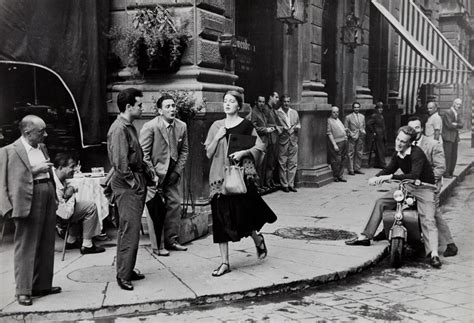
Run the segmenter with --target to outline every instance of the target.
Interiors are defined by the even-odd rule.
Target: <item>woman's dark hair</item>
[[[240,110],[243,106],[243,97],[241,93],[237,91],[233,90],[229,90],[224,94],[223,98],[227,95],[232,95],[237,101]]]
[[[127,103],[128,104],[132,105],[131,106],[135,105],[136,101],[136,97],[143,97],[143,93],[139,90],[134,88],[128,88],[123,90],[118,94],[117,101],[117,105],[120,112],[125,112]]]

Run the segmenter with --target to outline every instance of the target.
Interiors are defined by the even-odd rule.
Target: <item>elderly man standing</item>
[[[282,127],[281,133],[279,139],[279,152],[278,156],[279,168],[279,177],[283,192],[297,192],[297,190],[294,186],[295,177],[297,168],[298,142],[298,135],[301,127],[298,114],[296,110],[290,108],[290,96],[282,96],[281,99],[283,103],[281,107],[277,111],[278,120]]]
[[[144,160],[151,169],[154,169],[157,177],[158,189],[162,189],[166,207],[166,215],[164,221],[164,243],[166,248],[170,250],[180,251],[184,251],[188,250],[178,242],[181,217],[181,204],[182,196],[180,195],[179,184],[182,172],[186,163],[189,151],[188,144],[187,124],[176,118],[177,112],[176,105],[173,97],[168,94],[164,94],[157,100],[156,107],[158,116],[150,121],[145,123],[140,133],[140,141],[144,154]],[[163,256],[169,255],[169,252],[161,246],[161,241],[157,241],[158,255]],[[153,228],[158,231],[157,237],[161,237],[160,228]]]
[[[354,102],[352,105],[353,112],[346,116],[344,124],[347,130],[348,134],[349,144],[348,148],[349,160],[349,175],[360,174],[365,174],[360,171],[362,162],[363,151],[364,147],[365,127],[365,117],[360,112],[360,105],[358,102]]]
[[[342,123],[338,118],[339,114],[339,108],[333,105],[331,112],[331,116],[327,119],[328,153],[329,159],[333,173],[334,181],[339,182],[348,182],[343,178],[344,170],[344,164],[347,153],[347,136],[344,125]]]
[[[142,92],[134,88],[128,88],[121,91],[117,97],[117,103],[120,113],[109,129],[107,139],[108,156],[114,171],[110,184],[115,197],[119,216],[119,224],[117,242],[117,257],[116,261],[117,273],[117,283],[123,290],[133,290],[134,286],[131,281],[145,278],[145,276],[134,269],[138,249],[142,215],[144,207],[146,194],[146,187],[145,176],[146,166],[143,161],[143,152],[139,143],[137,131],[132,122],[140,118],[142,113]]]
[[[446,171],[444,177],[447,178],[452,178],[455,166],[456,166],[459,137],[459,129],[463,129],[463,124],[462,117],[460,109],[462,105],[462,100],[458,98],[453,101],[451,108],[443,114],[443,127],[442,136],[446,162]]]
[[[20,122],[21,137],[13,143],[0,150],[0,215],[4,216],[10,213],[15,223],[14,248],[14,268],[16,287],[16,296],[19,304],[27,306],[32,305],[31,296],[43,296],[61,292],[61,287],[52,287],[54,260],[55,227],[57,203],[53,179],[52,167],[47,150],[43,142],[47,135],[45,122],[40,118],[34,115],[27,115]]]
[[[443,122],[441,117],[438,112],[438,108],[436,103],[432,101],[427,103],[427,108],[429,115],[429,117],[425,125],[425,136],[434,139],[435,141],[442,142],[442,126]]]

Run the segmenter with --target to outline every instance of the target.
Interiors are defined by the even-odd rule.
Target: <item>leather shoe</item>
[[[132,281],[141,280],[145,278],[145,275],[140,273],[138,270],[133,270],[131,276],[130,280]]]
[[[354,175],[355,175],[353,171],[349,171],[348,174],[353,176]]]
[[[163,248],[159,249],[153,249],[153,253],[157,255],[158,256],[169,256],[170,254],[171,253],[167,250]]]
[[[284,192],[289,193],[290,191],[288,187],[283,187],[281,190]]]
[[[187,251],[187,247],[185,247],[181,245],[177,242],[174,242],[166,247],[168,250],[179,251]]]
[[[435,268],[441,268],[442,264],[439,257],[437,256],[433,256],[435,257],[431,257],[430,261],[430,265]]]
[[[66,250],[77,249],[81,248],[82,244],[83,243],[79,240],[81,239],[75,239],[77,240],[72,243],[67,243],[66,241]]]
[[[288,186],[289,191],[296,192],[297,192],[297,189],[294,187],[290,186],[289,188]]]
[[[363,246],[370,246],[370,239],[361,239],[356,238],[349,240],[345,241],[346,246],[347,245],[351,245],[358,246],[358,245]]]
[[[355,170],[354,173],[357,174],[366,174],[364,173],[359,170]]]
[[[376,234],[373,238],[374,241],[379,241],[386,240],[387,238],[385,231],[386,230],[384,230],[380,231],[377,235]]]
[[[105,252],[105,248],[101,247],[98,247],[93,244],[92,247],[81,247],[80,249],[80,253],[83,254],[92,254]]]
[[[62,288],[58,286],[53,286],[55,287],[51,287],[51,289],[47,290],[36,291],[32,291],[32,296],[45,296],[47,295],[60,293],[62,290]]]
[[[338,177],[340,178],[337,178],[339,182],[347,182],[347,180],[342,177]]]
[[[444,257],[449,257],[456,256],[458,252],[458,248],[457,247],[454,243],[449,243],[451,244],[448,244],[446,249],[443,254]]]
[[[33,303],[31,297],[32,296],[26,295],[17,295],[17,300],[20,305],[27,306],[31,306]]]
[[[117,282],[120,287],[125,290],[129,290],[130,291],[134,289],[134,287],[131,281],[125,280],[118,277],[116,278]]]

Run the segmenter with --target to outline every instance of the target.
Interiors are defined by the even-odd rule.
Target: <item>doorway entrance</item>
[[[268,96],[275,88],[275,70],[281,67],[278,64],[276,45],[275,28],[276,5],[275,1],[240,0],[235,2],[235,33],[243,48],[247,47],[250,49],[239,48],[235,64],[235,74],[240,77],[235,84],[245,89],[245,101],[253,105],[258,95]]]

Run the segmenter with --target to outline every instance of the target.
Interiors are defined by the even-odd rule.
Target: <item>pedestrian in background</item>
[[[117,105],[120,112],[108,131],[107,139],[108,157],[114,171],[110,184],[116,201],[119,217],[119,224],[117,240],[117,257],[116,262],[117,274],[116,278],[119,286],[125,290],[134,290],[132,280],[139,280],[146,277],[134,269],[138,250],[141,221],[146,195],[145,167],[142,149],[139,143],[137,131],[133,124],[134,120],[141,118],[142,112],[142,92],[134,88],[128,88],[121,91],[117,97]]]
[[[19,122],[21,137],[13,143],[0,149],[0,217],[10,214],[15,223],[14,246],[14,272],[16,287],[16,295],[18,303],[25,306],[33,305],[31,296],[42,296],[61,292],[61,287],[52,287],[54,263],[54,254],[55,232],[57,201],[53,178],[52,167],[48,153],[43,141],[47,135],[45,122],[40,118],[34,115],[27,115]]]
[[[425,128],[425,136],[429,137],[439,142],[442,142],[442,126],[443,122],[441,117],[438,112],[438,108],[436,103],[432,101],[431,101],[427,103],[427,108],[429,115],[429,117],[426,123]]]
[[[328,150],[329,160],[333,173],[334,181],[339,182],[348,182],[343,178],[344,170],[344,164],[346,159],[347,153],[347,135],[343,124],[338,117],[339,115],[339,107],[333,106],[331,110],[331,114],[327,121]]]
[[[265,104],[265,96],[257,96],[256,104],[253,108],[250,115],[250,120],[262,141],[265,146],[265,152],[263,160],[260,167],[258,167],[258,174],[260,178],[260,188],[262,192],[264,192],[273,187],[272,181],[273,169],[271,161],[273,151],[272,133],[277,131],[275,126],[269,126],[271,116],[270,115],[269,109]]]
[[[444,113],[443,118],[443,127],[442,136],[446,162],[446,171],[444,177],[447,178],[452,178],[455,166],[457,161],[458,143],[460,139],[459,136],[459,129],[463,129],[463,124],[462,117],[460,109],[462,105],[462,100],[458,98],[453,101],[451,108]]]
[[[140,134],[140,141],[144,154],[144,160],[147,164],[149,168],[153,169],[157,177],[158,189],[162,191],[166,206],[166,215],[164,221],[164,246],[161,245],[161,241],[156,241],[157,249],[158,256],[168,256],[169,252],[165,249],[177,251],[186,251],[187,249],[178,242],[181,219],[181,205],[182,197],[179,190],[180,178],[186,163],[189,151],[187,127],[186,123],[176,118],[177,112],[175,101],[171,95],[167,94],[163,94],[156,102],[156,107],[158,116],[144,124]],[[151,188],[148,190],[154,190],[153,195],[156,194],[156,188]],[[162,230],[159,228],[153,228],[156,230]],[[157,236],[161,237],[161,231]]]
[[[346,116],[344,124],[347,130],[348,138],[349,169],[349,175],[360,174],[365,174],[361,170],[362,159],[364,146],[365,130],[365,119],[364,115],[360,113],[360,105],[358,102],[354,102],[352,105],[353,112]]]
[[[367,129],[372,138],[371,148],[373,146],[375,149],[375,158],[374,167],[383,169],[386,165],[385,158],[386,133],[385,122],[383,115],[383,108],[384,104],[382,100],[380,100],[376,103],[375,110],[367,122]],[[372,151],[369,152],[371,155]]]
[[[266,171],[267,169],[266,176],[267,181],[266,185],[273,189],[282,186],[279,184],[278,161],[279,136],[283,128],[279,122],[276,112],[279,108],[279,95],[275,90],[268,96],[267,105],[268,109],[267,124],[269,127],[273,127],[277,130],[271,133],[268,137],[269,142],[268,143],[266,151]]]
[[[224,97],[223,110],[226,115],[225,119],[215,121],[210,128],[205,143],[206,155],[211,161],[209,178],[211,207],[213,222],[213,242],[219,244],[221,259],[221,264],[212,272],[212,276],[217,277],[230,272],[230,267],[228,245],[228,241],[239,242],[241,238],[251,236],[254,241],[258,259],[266,258],[268,252],[263,235],[257,233],[265,223],[272,223],[277,219],[273,212],[258,194],[254,180],[256,173],[255,166],[258,162],[264,150],[264,146],[251,122],[242,118],[237,114],[243,105],[243,97],[238,91],[227,91]],[[224,168],[230,165],[231,160],[244,166],[245,181],[248,193],[233,195],[223,195],[222,187],[224,180]],[[249,149],[238,151],[227,157],[228,138],[232,134],[257,136],[255,145]]]
[[[279,175],[280,183],[284,192],[298,192],[294,185],[295,177],[297,169],[298,147],[299,130],[302,128],[299,119],[298,112],[290,107],[290,97],[283,95],[281,98],[282,106],[277,111],[278,122],[282,126],[279,138],[278,163],[279,163]]]

